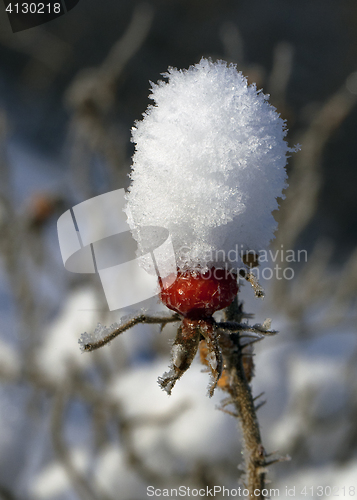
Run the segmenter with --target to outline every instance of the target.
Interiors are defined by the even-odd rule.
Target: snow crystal
[[[136,144],[126,210],[130,227],[141,248],[139,228],[147,226],[160,226],[170,230],[178,267],[195,269],[211,267],[215,263],[227,262],[227,253],[238,245],[239,251],[259,250],[267,246],[273,237],[277,224],[271,213],[278,208],[277,197],[281,197],[286,184],[285,166],[288,153],[292,151],[285,140],[286,133],[285,122],[268,102],[268,96],[257,90],[255,84],[249,86],[246,79],[233,64],[228,65],[224,61],[212,62],[203,58],[200,63],[183,71],[171,68],[163,75],[169,81],[152,84],[151,98],[156,104],[150,106],[132,130],[132,139]],[[143,259],[147,271],[154,272],[153,265]],[[158,246],[153,236],[152,246]]]
[[[82,333],[78,341],[81,351],[84,351],[87,345],[93,343],[97,342],[104,339],[109,335],[119,328],[120,325],[118,323],[114,323],[108,327],[99,323],[93,333],[88,333],[86,332]]]

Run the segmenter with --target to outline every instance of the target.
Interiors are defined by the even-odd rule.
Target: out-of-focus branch
[[[357,289],[357,249],[355,249],[339,275],[339,280],[335,283],[333,301],[332,307],[330,309],[325,320],[325,324],[337,324],[338,322],[343,320],[352,302],[356,301]]]
[[[139,49],[147,36],[150,29],[153,17],[153,8],[147,4],[140,4],[135,8],[132,19],[126,31],[120,39],[115,43],[104,62],[98,67],[80,72],[77,76],[67,92],[67,100],[70,106],[78,113],[82,114],[90,111],[94,111],[93,107],[99,112],[106,112],[112,104],[114,99],[116,82],[120,77],[125,66]]]
[[[63,69],[64,65],[70,63],[73,53],[70,44],[58,37],[41,26],[37,26],[36,29],[24,30],[13,35],[8,33],[9,28],[5,24],[5,16],[1,16],[0,23],[0,43],[17,53],[23,54],[29,57],[24,71],[23,78],[26,79],[26,84],[39,84],[43,87],[48,87],[52,82],[54,77]],[[44,77],[41,76],[44,71]]]
[[[282,42],[277,44],[274,50],[273,67],[269,76],[268,87],[268,91],[271,95],[271,102],[283,116],[285,119],[284,110],[286,107],[286,92],[288,83],[291,75],[293,59],[293,52],[294,54],[293,46],[287,42]]]
[[[99,410],[104,423],[110,421],[115,422],[118,428],[123,449],[128,465],[141,477],[146,481],[154,481],[160,484],[171,483],[175,481],[179,483],[187,479],[186,472],[173,474],[168,478],[148,465],[138,452],[133,438],[134,432],[138,427],[155,426],[162,427],[171,423],[190,407],[188,402],[182,402],[167,412],[163,413],[140,414],[134,417],[126,415],[120,400],[109,395],[107,391],[95,388],[92,384],[88,383],[69,368],[67,381],[54,382],[50,380],[34,368],[30,370],[17,374],[17,378],[13,373],[0,372],[1,381],[7,383],[19,383],[24,380],[39,391],[44,391],[54,398],[52,411],[51,432],[54,449],[58,459],[64,468],[79,497],[86,500],[109,500],[103,492],[96,492],[91,485],[89,480],[78,469],[74,463],[70,451],[70,447],[66,443],[63,437],[63,427],[65,420],[65,411],[67,402],[75,400],[83,401],[91,407],[94,419]]]
[[[301,145],[301,151],[293,157],[293,169],[289,179],[289,188],[282,212],[279,212],[279,230],[276,241],[277,248],[282,244],[288,249],[293,248],[296,239],[309,222],[315,213],[322,180],[320,171],[322,154],[325,146],[332,134],[341,124],[351,112],[357,101],[357,94],[351,93],[344,84],[323,106],[299,141]]]
[[[152,6],[146,3],[142,3],[135,8],[131,22],[128,27],[127,30],[119,41],[115,43],[102,65],[100,69],[104,76],[116,81],[121,74],[125,66],[140,48],[145,40],[150,30],[153,18],[153,10]]]
[[[57,391],[54,399],[52,416],[51,429],[52,440],[55,452],[60,462],[64,468],[75,490],[80,498],[84,500],[97,500],[101,499],[106,500],[110,500],[102,496],[98,496],[91,487],[88,480],[85,478],[74,464],[68,448],[62,436],[62,428],[66,403],[67,393],[65,385]]]
[[[0,486],[0,500],[17,500],[17,497],[7,488],[1,485]]]
[[[90,178],[90,165],[93,154],[103,155],[106,162],[107,175],[111,185],[118,183],[118,178],[125,156],[118,131],[114,131],[107,121],[107,117],[115,103],[118,80],[128,62],[136,53],[142,45],[149,32],[153,17],[153,10],[150,5],[143,3],[135,8],[132,19],[125,33],[115,44],[102,64],[98,67],[85,70],[79,73],[67,91],[66,100],[73,113],[73,118],[69,128],[68,138],[71,144],[72,155],[71,162],[77,187],[84,196],[90,197],[92,193]]]

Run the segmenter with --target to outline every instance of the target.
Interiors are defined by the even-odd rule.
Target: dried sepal
[[[203,349],[204,356],[206,363],[210,370],[212,378],[211,384],[209,385],[208,392],[209,397],[213,397],[214,390],[217,386],[220,378],[222,374],[223,367],[223,363],[221,350],[219,344],[217,330],[214,323],[206,321],[204,322],[202,321],[200,326],[201,328],[201,333],[204,339],[205,345]],[[202,353],[201,358],[202,360]]]
[[[178,328],[175,340],[174,341],[171,352],[171,361],[170,370],[164,373],[158,380],[159,386],[170,395],[175,384],[190,366],[197,352],[200,338],[200,331],[198,326],[189,328],[183,324]]]

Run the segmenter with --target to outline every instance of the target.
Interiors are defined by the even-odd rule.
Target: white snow
[[[69,367],[85,368],[93,362],[91,356],[82,354],[78,346],[78,338],[83,331],[91,331],[97,320],[98,314],[98,302],[93,289],[88,288],[86,289],[79,289],[71,293],[62,311],[49,328],[43,343],[38,350],[36,358],[38,366],[41,370],[48,378],[57,382],[66,378]]]
[[[132,131],[133,140],[136,144],[126,209],[130,226],[140,247],[139,228],[151,225],[165,227],[170,231],[178,265],[181,269],[188,268],[210,267],[215,263],[230,262],[227,253],[238,245],[240,251],[259,250],[267,246],[273,237],[277,225],[271,213],[278,208],[277,197],[281,197],[286,184],[285,168],[287,155],[292,150],[287,146],[285,123],[268,101],[268,96],[257,90],[255,85],[248,85],[246,79],[233,64],[228,65],[223,61],[212,62],[203,58],[199,63],[182,72],[171,67],[164,76],[168,81],[152,85],[151,97],[156,105],[149,106],[142,120],[137,122]],[[144,264],[149,271],[153,271],[148,258]],[[153,236],[152,247],[158,246]]]
[[[190,368],[176,384],[172,395],[168,398],[157,384],[157,380],[167,368],[168,359],[133,369],[117,377],[108,389],[110,396],[119,400],[124,407],[125,415],[131,419],[139,418],[143,421],[147,421],[147,425],[138,426],[133,433],[135,446],[145,463],[158,472],[163,472],[169,475],[179,467],[183,467],[188,471],[197,460],[212,464],[221,459],[235,456],[239,461],[240,440],[237,425],[234,419],[217,410],[216,407],[224,397],[224,393],[217,389],[212,399],[206,397],[209,373],[201,373],[202,367],[196,358]],[[172,417],[161,421],[164,415]]]
[[[33,482],[30,489],[31,498],[38,500],[42,499],[46,499],[46,500],[58,498],[59,495],[71,490],[73,485],[67,472],[61,463],[57,461],[52,461],[45,467],[43,469]],[[85,449],[71,449],[70,456],[76,469],[82,473],[84,472],[88,465],[88,455]]]
[[[118,497],[118,492],[120,492],[120,498],[144,498],[147,485],[126,461],[125,452],[115,445],[105,447],[98,460],[98,465],[94,477],[95,482],[98,488],[110,497],[114,498]]]

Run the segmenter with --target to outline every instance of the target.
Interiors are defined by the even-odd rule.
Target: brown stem
[[[262,492],[265,486],[265,469],[266,463],[265,458],[266,454],[262,443],[258,420],[256,414],[255,405],[250,386],[247,379],[243,364],[239,333],[232,333],[222,332],[220,339],[221,348],[225,364],[225,368],[229,382],[224,389],[230,394],[232,404],[234,404],[240,423],[242,431],[244,443],[245,476],[245,485],[249,491],[249,496],[261,500],[265,498]],[[242,312],[239,308],[237,298],[226,312],[226,320],[240,323]]]
[[[86,339],[79,342],[81,343],[83,352],[90,352],[100,348],[112,341],[112,340],[125,331],[131,328],[137,324],[143,323],[148,324],[160,324],[163,326],[169,323],[173,322],[177,322],[181,320],[180,316],[177,314],[170,316],[163,316],[157,317],[149,316],[145,314],[141,314],[124,322],[119,326],[111,331],[101,339],[92,341]]]
[[[231,356],[227,368],[231,376],[230,391],[231,396],[237,411],[242,430],[244,442],[244,452],[246,479],[246,485],[249,490],[251,496],[258,499],[264,499],[262,492],[265,484],[265,451],[262,442],[253,399],[250,387],[246,379],[240,353]]]

